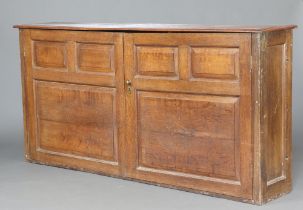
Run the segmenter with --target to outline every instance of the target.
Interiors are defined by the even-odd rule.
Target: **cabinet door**
[[[250,66],[250,34],[242,33],[149,33],[127,33],[124,40],[124,62],[126,85],[127,134],[126,138],[128,167],[127,176],[145,181],[161,183],[165,185],[206,192],[211,192],[250,199],[252,195],[252,172],[251,119],[250,110],[251,104],[250,93],[251,89]]]
[[[28,159],[42,163],[111,174],[116,176],[121,174],[121,164],[122,160],[120,155],[122,130],[121,124],[124,105],[124,75],[122,70],[123,60],[123,41],[121,33],[89,32],[83,32],[56,30],[24,30],[22,34],[22,46],[25,52],[24,67],[24,74],[26,129],[27,133],[26,140],[26,153]]]

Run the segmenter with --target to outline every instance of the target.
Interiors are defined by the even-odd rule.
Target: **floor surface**
[[[0,210],[110,210],[147,210],[151,209],[164,210],[181,210],[216,209],[232,210],[245,209],[257,209],[290,210],[303,209],[303,157],[302,153],[303,149],[303,145],[294,146],[294,184],[293,191],[289,194],[279,199],[260,207],[248,204],[191,193],[144,184],[76,171],[28,163],[23,159],[23,141],[21,132],[17,133],[14,131],[1,131],[0,136]]]

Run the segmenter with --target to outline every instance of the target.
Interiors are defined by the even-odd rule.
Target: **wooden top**
[[[54,22],[49,23],[31,24],[16,25],[13,27],[17,28],[28,29],[46,29],[69,30],[80,30],[87,31],[85,30],[102,31],[122,31],[155,32],[257,32],[274,31],[292,29],[297,27],[296,25],[266,26],[207,26],[192,24],[133,24],[111,23],[86,23],[88,24],[80,23]]]

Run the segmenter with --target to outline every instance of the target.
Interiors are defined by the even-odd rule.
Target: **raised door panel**
[[[168,173],[172,171],[176,173],[186,173],[198,176],[202,179],[206,176],[212,177],[224,182],[239,182],[239,137],[237,127],[239,124],[239,106],[237,97],[205,96],[200,96],[184,94],[162,93],[144,92],[138,91],[137,95],[138,113],[137,119],[138,125],[137,131],[138,149],[138,170],[143,170],[158,169],[162,173]]]
[[[123,174],[123,156],[121,152],[123,144],[124,92],[123,54],[122,33],[116,33],[63,31],[53,30],[49,31],[33,30],[26,30],[22,38],[25,55],[24,65],[26,70],[24,75],[25,85],[25,99],[27,118],[27,132],[26,147],[27,159],[45,164],[55,165],[119,176]]]
[[[78,71],[90,72],[95,73],[99,72],[100,73],[114,73],[114,55],[113,57],[114,49],[114,45],[112,44],[104,45],[106,44],[89,44],[81,43],[77,45],[77,67]]]
[[[66,44],[62,42],[52,42],[44,41],[46,42],[37,41],[33,43],[33,63],[34,67],[39,68],[51,68],[59,70],[67,70],[67,64],[66,55],[67,53]]]
[[[175,47],[164,47],[142,46],[138,46],[135,48],[136,60],[136,64],[137,76],[144,76],[167,77],[171,77],[175,78],[178,74],[178,49]]]
[[[141,34],[125,34],[124,52],[125,72],[125,79],[130,81],[126,98],[127,128],[127,146],[129,153],[125,155],[129,165],[127,173],[129,177],[176,187],[194,190],[201,192],[211,192],[249,199],[252,199],[252,163],[250,99],[250,34],[211,34],[207,33],[199,34],[175,33],[165,34]]]
[[[37,81],[35,84],[38,127],[38,150],[45,152],[56,152],[62,155],[74,155],[78,157],[89,157],[102,160],[117,161],[117,131],[115,127],[116,121],[115,117],[116,107],[116,96],[115,89],[110,88],[82,86],[69,84],[63,84],[51,82],[41,82]]]
[[[239,78],[239,48],[209,47],[191,47],[191,74],[193,78],[204,78],[231,79],[235,80]]]

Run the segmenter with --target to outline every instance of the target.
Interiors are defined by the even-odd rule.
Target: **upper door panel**
[[[122,56],[122,51],[118,49],[122,44],[122,33],[98,32],[86,32],[64,31],[55,31],[33,30],[30,32],[31,40],[32,62],[33,76],[38,79],[47,80],[66,82],[85,84],[99,85],[113,87],[116,85],[116,78],[120,76],[123,72],[119,69],[122,65],[123,60],[117,58]]]
[[[130,62],[126,61],[125,65],[130,67],[127,73],[127,79],[132,79],[135,86],[142,90],[147,89],[151,89],[158,91],[194,92],[214,94],[240,95],[241,78],[246,77],[245,72],[240,72],[240,68],[249,72],[249,56],[247,56],[250,52],[250,34],[224,33],[220,33],[210,34],[206,33],[202,34],[195,33],[191,34],[173,33],[135,33],[131,34],[126,34],[125,39],[126,57],[132,57]]]

